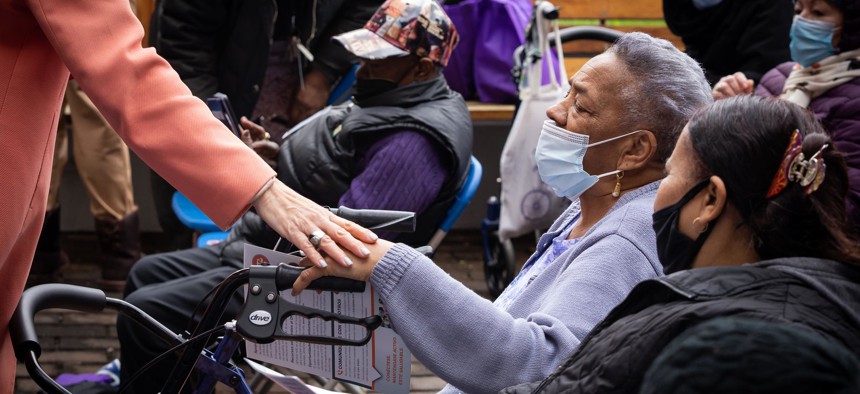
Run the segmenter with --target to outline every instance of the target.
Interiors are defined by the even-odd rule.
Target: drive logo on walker
[[[290,369],[358,385],[382,394],[410,394],[411,354],[401,338],[391,329],[389,323],[373,331],[371,341],[363,346],[346,346],[298,343],[293,341],[279,340],[266,344],[246,343],[247,356],[252,359],[279,365]],[[353,339],[362,338],[367,334],[364,327],[316,318],[288,317],[283,321],[276,311],[263,304],[256,304],[245,311],[253,326],[259,330],[278,329],[285,335],[307,335],[320,337]],[[384,315],[383,305],[378,293],[370,286],[366,286],[363,293],[305,291],[293,297],[288,290],[280,292],[280,300],[334,314],[359,318],[366,317],[377,313]],[[300,257],[250,245],[244,244],[243,264],[247,269],[260,256],[264,256],[271,262],[299,263]],[[292,385],[288,389],[290,393],[315,394],[309,390],[295,390]]]
[[[269,259],[265,256],[261,254],[258,254],[253,257],[252,262],[253,265],[268,265],[270,264]]]
[[[250,322],[255,325],[260,326],[264,326],[268,324],[272,321],[271,315],[269,312],[262,310],[258,310],[251,313],[249,317]]]

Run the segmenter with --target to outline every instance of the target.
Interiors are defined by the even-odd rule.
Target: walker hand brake
[[[311,336],[305,335],[291,335],[284,332],[275,333],[273,338],[317,344],[347,346],[362,346],[369,342],[372,336],[372,332],[381,325],[382,321],[381,317],[377,315],[373,315],[365,318],[357,318],[319,310],[304,306],[283,301],[281,306],[287,309],[282,311],[279,320],[279,326],[283,328],[283,323],[288,317],[296,315],[308,318],[321,318],[326,321],[335,321],[341,324],[348,325],[356,325],[364,328],[365,334],[362,339],[354,340],[343,338]]]
[[[237,330],[245,339],[258,343],[269,343],[276,339],[283,339],[308,343],[348,346],[360,346],[366,344],[372,336],[372,331],[381,325],[382,319],[376,315],[364,318],[355,318],[291,303],[279,297],[279,291],[289,289],[302,269],[282,264],[278,267],[270,266],[254,266],[250,267],[247,298],[237,318]],[[361,340],[303,335],[291,335],[283,332],[283,323],[291,316],[300,316],[307,319],[320,318],[326,321],[334,321],[346,325],[356,325],[364,328],[366,332]],[[363,291],[365,283],[341,278],[322,278],[335,288],[327,286],[308,286],[322,290],[358,292]]]

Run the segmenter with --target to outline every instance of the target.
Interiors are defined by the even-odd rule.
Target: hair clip
[[[778,194],[784,190],[789,181],[788,176],[794,160],[802,150],[802,139],[797,129],[791,134],[790,142],[783,156],[783,159],[769,188],[766,198],[770,198]]]
[[[816,191],[824,180],[826,165],[820,155],[829,145],[825,144],[808,160],[804,160],[804,156],[802,152],[792,160],[791,168],[788,177],[789,181],[795,182],[804,188],[806,194],[810,194]]]
[[[802,138],[796,129],[792,134],[789,145],[786,150],[777,172],[769,188],[766,198],[770,198],[779,194],[786,188],[789,182],[794,182],[805,188],[804,190],[806,194],[810,194],[818,189],[824,179],[826,166],[823,159],[820,158],[821,153],[829,146],[826,144],[807,160],[802,152]]]

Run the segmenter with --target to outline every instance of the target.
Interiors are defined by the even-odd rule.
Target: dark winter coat
[[[520,385],[506,389],[502,393],[638,393],[644,374],[662,349],[673,339],[688,328],[715,317],[728,316],[792,324],[815,332],[845,346],[852,353],[860,355],[860,270],[833,261],[807,258],[783,258],[742,266],[703,268],[684,271],[665,277],[643,282],[591,332],[574,354],[543,382]]]
[[[150,44],[170,63],[195,96],[205,99],[217,92],[225,93],[230,99],[237,116],[250,116],[259,97],[276,25],[288,35],[295,33],[306,47],[316,56],[311,66],[320,70],[333,80],[343,75],[357,60],[331,38],[335,35],[362,27],[382,2],[378,0],[318,0],[312,1],[247,0],[159,0],[151,21]],[[295,19],[295,30],[291,24]]]
[[[811,101],[809,108],[830,134],[837,149],[844,153],[848,168],[848,173],[850,184],[850,190],[846,203],[849,220],[854,228],[860,231],[860,78],[856,78],[848,82],[832,89]],[[760,96],[778,96],[782,93],[785,82],[795,62],[788,62],[780,65],[766,74],[757,88],[756,94]]]
[[[712,86],[722,77],[740,71],[757,83],[764,73],[781,63],[790,60],[789,45],[789,32],[794,12],[794,8],[791,0],[724,0],[716,6],[702,10],[697,9],[691,0],[663,0],[663,7],[665,22],[672,32],[682,38],[688,55],[702,64],[706,77]]]

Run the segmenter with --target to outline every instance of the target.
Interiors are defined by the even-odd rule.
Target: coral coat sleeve
[[[24,287],[44,216],[60,105],[70,71],[123,140],[147,163],[196,203],[220,226],[226,227],[242,214],[256,194],[275,175],[272,170],[213,117],[204,103],[193,97],[170,66],[151,49],[142,49],[143,29],[125,0],[0,0],[0,171],[0,334],[0,393],[12,393],[16,367],[7,326]]]
[[[212,117],[206,105],[192,95],[170,66],[150,48],[142,49],[143,29],[126,2],[111,0],[68,1],[58,0],[28,0],[28,4],[43,32],[72,74],[116,131],[135,153],[157,172],[198,205],[219,227],[226,228],[246,210],[251,200],[264,184],[274,176],[274,172],[236,137]]]

